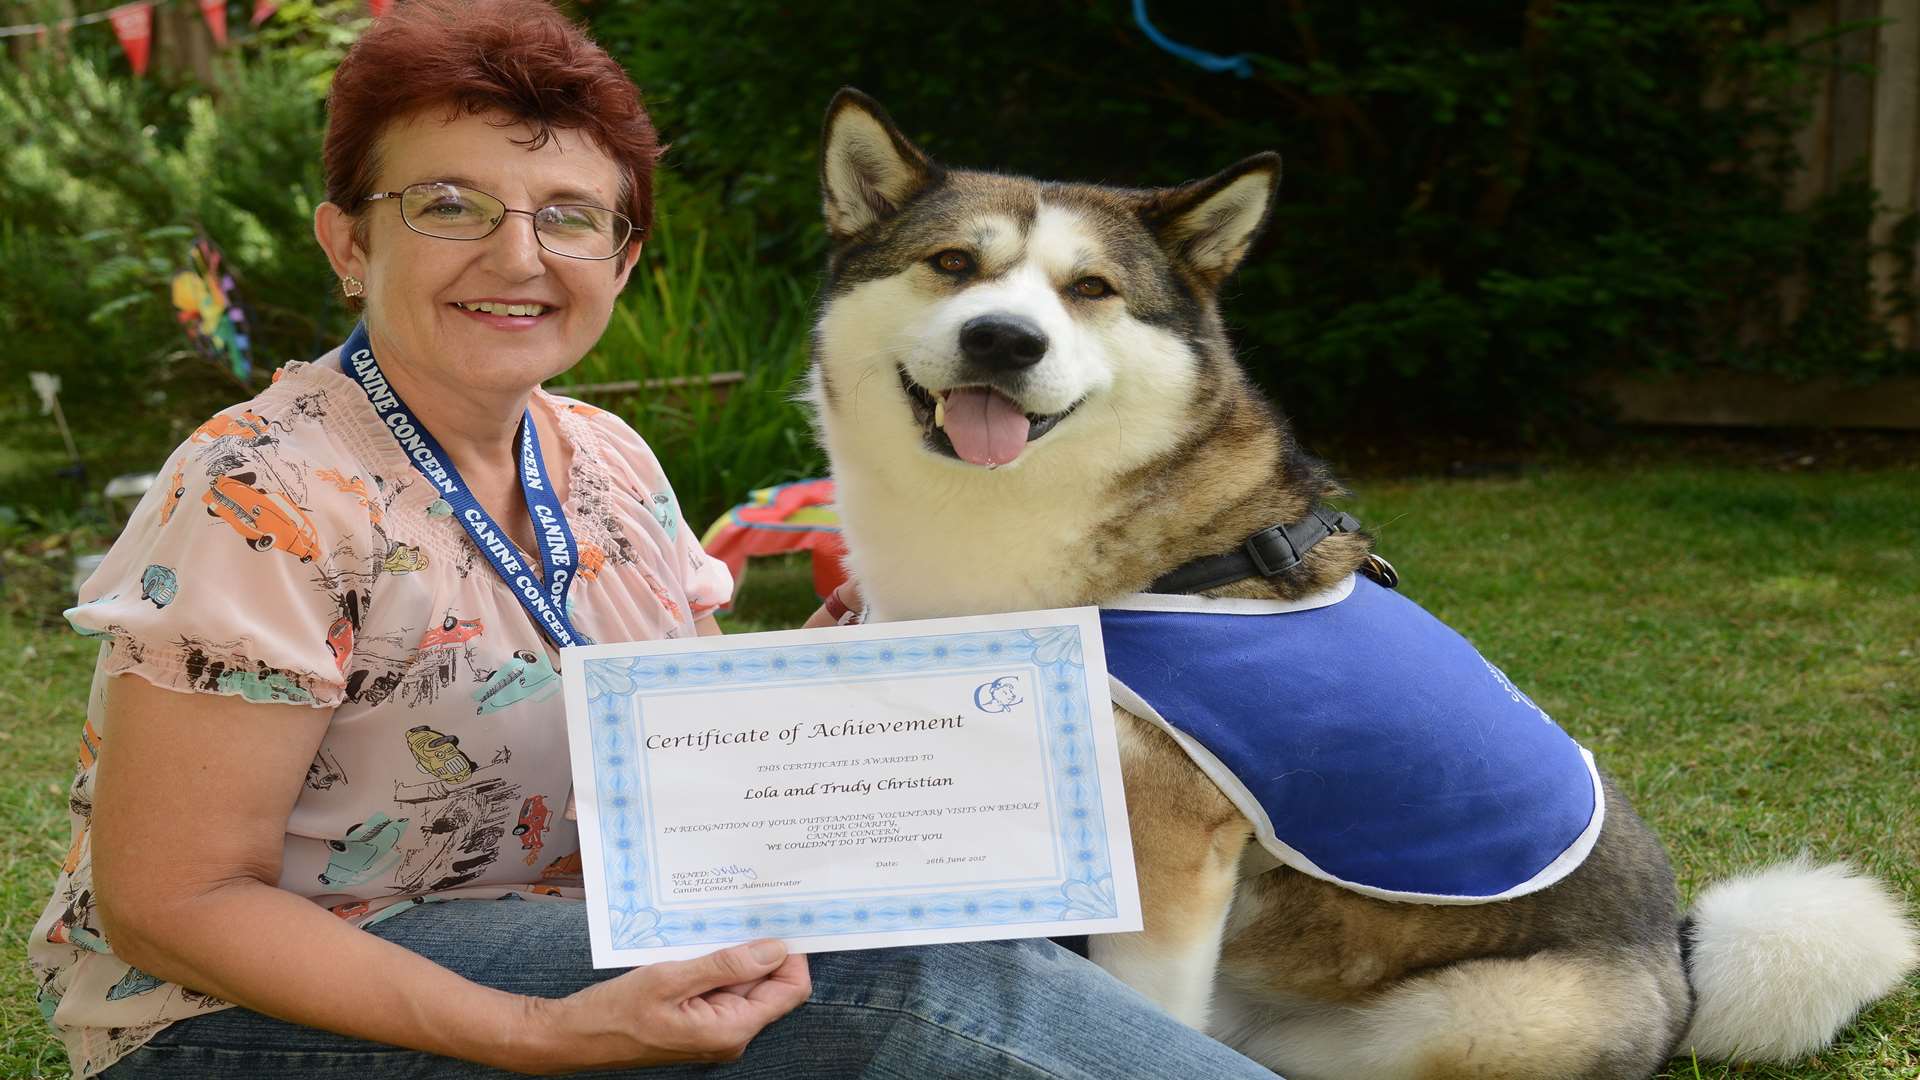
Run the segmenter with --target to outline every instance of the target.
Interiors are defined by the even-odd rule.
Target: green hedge
[[[1259,149],[1279,149],[1288,163],[1282,201],[1264,248],[1234,286],[1228,309],[1253,368],[1309,426],[1462,423],[1509,430],[1567,414],[1579,378],[1598,369],[1721,365],[1798,374],[1920,370],[1871,320],[1864,235],[1874,196],[1855,184],[1803,214],[1781,210],[1790,131],[1799,123],[1816,50],[1769,42],[1791,5],[1760,0],[1532,0],[1531,4],[1308,1],[1259,5],[1147,5],[1160,30],[1191,46],[1248,56],[1251,78],[1207,72],[1152,45],[1124,2],[1051,5],[991,0],[962,5],[885,5],[829,0],[799,6],[744,0],[601,0],[589,8],[597,35],[629,63],[671,143],[670,166],[755,221],[768,258],[798,274],[814,272],[820,246],[814,176],[818,116],[835,88],[851,83],[873,94],[938,157],[953,164],[1124,184],[1167,184],[1206,174]],[[1778,282],[1806,271],[1816,302],[1757,346],[1741,330],[1777,319]]]
[[[602,41],[632,67],[673,146],[660,210],[685,245],[654,251],[595,362],[603,378],[738,369],[754,372],[760,409],[677,417],[671,401],[638,417],[659,441],[680,438],[715,479],[706,503],[817,464],[783,395],[804,359],[805,329],[821,251],[815,176],[818,115],[834,89],[851,83],[879,96],[936,155],[958,164],[1125,184],[1164,184],[1205,174],[1258,149],[1279,148],[1289,163],[1282,203],[1263,249],[1233,286],[1227,309],[1253,367],[1308,430],[1389,433],[1410,425],[1523,429],[1562,419],[1579,407],[1569,388],[1599,369],[1715,367],[1863,377],[1920,369],[1874,322],[1866,236],[1876,196],[1857,180],[1802,214],[1781,211],[1789,140],[1817,50],[1769,43],[1787,8],[1774,0],[1532,0],[1528,5],[1298,2],[1194,9],[1149,4],[1169,36],[1205,49],[1246,52],[1252,77],[1209,73],[1149,43],[1125,3],[880,6],[837,0],[778,6],[751,0],[597,0],[586,8]],[[367,17],[360,0],[287,0],[260,33],[224,54],[217,89],[127,78],[105,44],[64,58],[48,50],[0,67],[0,292],[0,415],[24,451],[58,456],[52,425],[32,415],[24,372],[52,368],[66,379],[68,412],[97,475],[150,464],[190,426],[244,389],[187,350],[165,288],[196,230],[225,249],[250,312],[258,374],[336,342],[349,321],[310,233],[326,77]],[[1780,281],[1805,274],[1806,314],[1766,335],[1743,332],[1777,318]],[[1908,253],[1920,228],[1909,219],[1895,234]]]

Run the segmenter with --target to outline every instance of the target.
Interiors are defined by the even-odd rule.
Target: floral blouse
[[[335,356],[284,367],[266,392],[207,421],[177,450],[67,617],[76,631],[102,640],[70,801],[73,842],[49,904],[31,934],[29,952],[42,1011],[66,1043],[75,1077],[93,1076],[176,1020],[229,1006],[226,1002],[134,969],[114,955],[97,918],[89,841],[95,754],[113,736],[102,710],[106,678],[128,672],[176,692],[232,695],[289,708],[330,708],[332,719],[287,823],[280,885],[363,927],[421,902],[514,894],[536,902],[582,895],[577,831],[567,812],[572,784],[557,655],[433,489],[415,470]],[[541,391],[534,396],[573,450],[565,512],[579,545],[580,571],[567,600],[573,625],[596,642],[692,636],[696,622],[728,599],[732,583],[724,564],[703,554],[655,457],[636,433],[610,413]]]

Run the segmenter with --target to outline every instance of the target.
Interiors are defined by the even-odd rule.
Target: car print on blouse
[[[450,615],[445,618],[439,627],[428,629],[422,636],[417,648],[421,650],[460,645],[479,637],[484,631],[483,621],[478,619],[462,620]]]
[[[156,608],[164,608],[176,598],[178,582],[175,571],[163,565],[153,564],[146,568],[141,577],[141,598],[152,602]]]
[[[578,575],[582,579],[590,581],[595,580],[607,561],[607,554],[599,546],[589,541],[582,541],[580,545]]]
[[[218,415],[201,424],[190,437],[189,442],[196,445],[210,445],[224,438],[232,438],[250,446],[256,446],[272,441],[270,424],[267,419],[248,409],[237,416]]]
[[[542,794],[534,794],[523,801],[518,822],[512,831],[514,835],[520,837],[523,848],[526,852],[524,860],[527,865],[534,865],[544,844],[544,836],[550,826],[551,813]]]
[[[184,476],[184,467],[174,472],[168,483],[168,493],[164,496],[159,513],[159,522],[163,525],[167,524],[179,502],[185,493]]]
[[[415,795],[396,794],[396,800],[415,807],[419,845],[408,849],[389,886],[400,892],[433,891],[452,888],[479,878],[501,857],[500,845],[507,835],[514,810],[522,805],[519,786],[497,776],[455,786],[440,782],[426,785]]]
[[[203,499],[209,515],[226,521],[257,551],[284,550],[304,563],[312,562],[319,553],[319,543],[316,531],[306,512],[283,493],[271,492],[252,486],[255,478],[251,472],[216,477]]]
[[[309,766],[305,780],[305,787],[314,790],[330,790],[337,784],[345,785],[350,783],[345,771],[335,756],[323,747],[316,754]]]
[[[558,673],[547,656],[528,650],[520,650],[508,659],[487,681],[483,687],[472,695],[477,704],[476,713],[482,715],[495,713],[520,702],[547,700],[559,692],[562,686]]]
[[[441,733],[426,725],[418,725],[407,730],[406,739],[418,768],[435,779],[449,783],[459,783],[469,778],[477,768],[472,759],[459,749],[457,737]]]
[[[569,879],[581,877],[583,873],[582,861],[580,852],[576,851],[555,859],[541,870],[541,880]]]
[[[163,981],[137,968],[130,967],[126,973],[106,994],[106,1001],[117,1001],[147,993],[165,985]]]
[[[376,526],[381,524],[383,516],[381,506],[369,488],[365,479],[359,476],[347,477],[337,469],[321,468],[313,473],[315,479],[331,484],[340,492],[354,496],[362,508],[368,512],[370,523]]]
[[[270,670],[261,672],[238,670],[229,670],[218,676],[216,687],[219,692],[235,694],[255,703],[281,703],[312,704],[315,700],[312,695],[290,676],[283,672]]]
[[[327,632],[326,641],[337,667],[343,674],[353,651],[354,641],[353,622],[350,617],[344,615],[335,619]]]
[[[46,934],[45,939],[48,943],[74,946],[97,954],[111,954],[104,938],[92,925],[95,908],[94,896],[89,888],[83,888],[68,897],[68,904]]]
[[[647,505],[651,515],[661,527],[670,544],[677,539],[679,521],[678,509],[673,496],[666,492],[660,492],[652,495],[648,500]]]
[[[426,569],[429,563],[427,553],[417,545],[411,545],[395,541],[386,553],[382,565],[382,570],[392,574],[404,574],[418,572]]]
[[[351,886],[363,883],[387,872],[399,864],[403,854],[395,847],[410,824],[410,818],[389,819],[385,814],[376,812],[364,822],[351,827],[341,840],[330,839],[326,842],[333,853],[326,868],[317,877],[322,884],[336,886]]]

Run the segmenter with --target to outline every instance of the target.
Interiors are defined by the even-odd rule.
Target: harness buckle
[[[1286,572],[1299,564],[1301,557],[1295,545],[1282,526],[1274,526],[1255,534],[1244,543],[1244,549],[1260,574],[1265,577],[1273,577]]]

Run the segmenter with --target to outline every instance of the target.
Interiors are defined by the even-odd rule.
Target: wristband
[[[861,612],[846,605],[839,595],[839,590],[837,586],[823,602],[823,608],[836,625],[853,625],[861,622]]]

